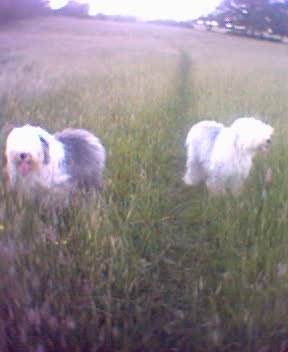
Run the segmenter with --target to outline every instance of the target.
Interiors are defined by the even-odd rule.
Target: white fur
[[[195,185],[204,180],[209,191],[219,194],[229,191],[234,194],[240,193],[243,187],[244,182],[251,170],[253,158],[257,152],[266,150],[273,133],[273,128],[259,120],[252,117],[245,117],[237,119],[229,128],[223,125],[214,121],[203,121],[196,124],[192,127],[187,136],[186,142],[187,158],[185,175],[183,179],[186,184],[191,185]]]
[[[15,189],[20,189],[26,193],[35,192],[45,189],[49,190],[53,189],[60,193],[72,187],[73,182],[72,177],[69,173],[66,163],[66,157],[65,146],[57,137],[52,135],[45,130],[37,126],[25,125],[26,126],[14,128],[7,137],[6,144],[6,149],[7,169],[9,178],[10,186]],[[104,168],[105,160],[105,150],[98,138],[87,131],[83,130],[71,130],[80,138],[95,149],[99,163],[95,168],[100,168],[99,175],[101,175]],[[21,162],[21,156],[22,152],[26,154],[33,165],[27,174],[22,174],[19,170],[19,165]],[[45,163],[45,155],[44,151],[45,147],[41,141],[43,137],[47,146],[47,159]],[[93,166],[87,165],[91,169]]]
[[[17,182],[22,182],[19,179],[19,175],[16,162],[19,158],[19,154],[24,153],[30,154],[33,161],[38,164],[38,168],[32,173],[24,177],[23,181],[27,190],[38,186],[45,188],[49,188],[62,183],[69,179],[69,175],[65,173],[60,163],[63,163],[65,156],[63,145],[55,139],[55,138],[42,128],[28,125],[22,127],[14,128],[7,137],[6,146],[6,152],[8,173],[11,186],[15,186]],[[49,153],[52,157],[47,165],[43,165],[43,149],[40,141],[39,136],[43,136],[49,144]]]

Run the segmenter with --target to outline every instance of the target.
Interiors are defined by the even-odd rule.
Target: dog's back
[[[206,179],[206,169],[209,162],[210,156],[212,150],[216,139],[219,133],[224,127],[223,125],[214,121],[203,121],[194,125],[190,130],[187,136],[186,141],[187,154],[186,171],[185,175],[183,179],[186,184],[194,185]]]
[[[214,121],[202,121],[193,126],[189,132],[186,141],[186,145],[188,149],[188,154],[193,155],[196,160],[201,164],[206,161],[210,154],[216,139],[220,131],[224,126],[221,124]]]
[[[105,164],[105,150],[99,139],[88,131],[80,129],[66,129],[61,132],[56,133],[54,136],[58,140],[64,145],[65,153],[65,160],[67,171],[71,177],[71,181],[81,188],[88,189],[94,186],[100,193],[103,188],[102,181],[102,177]]]

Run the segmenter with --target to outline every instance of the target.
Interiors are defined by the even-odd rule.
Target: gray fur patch
[[[66,129],[61,132],[56,133],[54,136],[64,145],[65,153],[65,166],[68,172],[71,176],[71,181],[76,184],[79,188],[83,188],[87,190],[94,187],[99,192],[101,192],[103,188],[102,180],[105,163],[105,150],[98,138],[86,130],[76,129]]]
[[[203,135],[203,140],[202,142],[205,140],[205,143],[204,143],[200,143],[197,147],[196,155],[200,158],[199,163],[203,164],[207,162],[207,157],[209,160],[209,157],[211,153],[215,143],[215,141],[219,133],[222,128],[221,127],[211,126],[205,128],[205,139],[204,136]]]
[[[214,127],[216,126],[207,128],[207,133],[209,140],[211,143],[210,147],[211,147],[212,150],[212,148],[215,142],[216,138],[218,135],[221,129],[220,127]],[[210,151],[211,153],[211,149]]]

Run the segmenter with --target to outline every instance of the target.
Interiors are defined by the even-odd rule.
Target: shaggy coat
[[[229,128],[223,125],[214,121],[203,121],[194,125],[189,132],[186,139],[186,149],[187,153],[186,172],[183,180],[188,185],[195,185],[204,180],[209,191],[219,194],[224,193],[228,191],[234,194],[240,193],[243,187],[245,180],[249,175],[254,157],[258,151],[265,151],[270,143],[273,132],[273,128],[259,120],[251,117],[238,118]]]
[[[41,190],[52,190],[58,192],[65,192],[80,189],[89,189],[93,188],[101,193],[103,187],[102,178],[105,165],[105,150],[99,139],[94,135],[86,130],[78,129],[67,129],[52,135],[45,130],[37,126],[25,125],[26,126],[14,128],[7,137],[6,144],[6,150],[7,168],[10,186],[14,189],[20,189],[26,193],[37,192]]]

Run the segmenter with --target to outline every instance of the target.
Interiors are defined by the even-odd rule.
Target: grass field
[[[97,133],[107,149],[107,166],[105,174],[105,192],[100,199],[90,198],[84,202],[80,199],[71,209],[55,218],[29,205],[14,201],[6,191],[1,174],[0,273],[0,351],[72,351],[127,352],[260,351],[288,351],[288,190],[287,175],[288,49],[286,45],[199,31],[140,24],[115,23],[59,18],[46,18],[0,28],[0,127],[8,123],[23,124],[28,122],[39,125],[53,132],[68,126],[86,128]],[[268,155],[258,157],[243,194],[236,199],[229,196],[212,199],[203,187],[189,188],[182,183],[185,163],[184,143],[187,132],[193,123],[202,119],[214,119],[226,123],[246,114],[261,117],[275,128],[274,140]],[[272,171],[272,183],[265,185],[265,173],[269,167]]]

